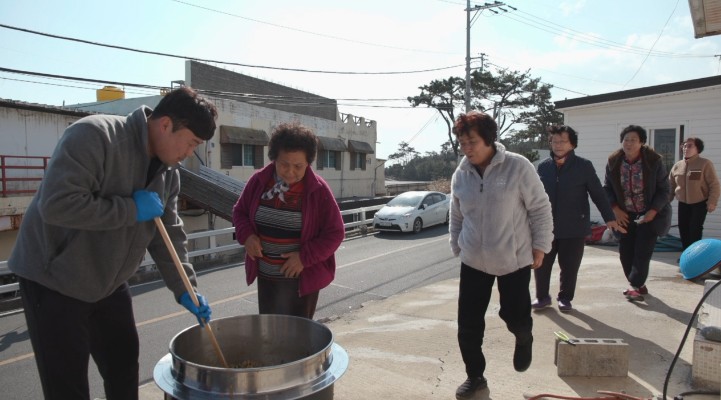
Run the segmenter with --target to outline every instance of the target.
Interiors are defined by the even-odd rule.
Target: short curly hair
[[[642,127],[637,125],[630,125],[625,127],[620,134],[620,142],[623,142],[625,136],[630,132],[636,132],[639,137],[641,143],[644,144],[647,142],[647,134],[646,130]]]
[[[567,125],[553,125],[547,127],[546,130],[548,133],[549,137],[555,135],[562,135],[562,133],[566,132],[568,136],[570,142],[573,147],[576,148],[578,143],[578,135],[576,131],[571,127]]]
[[[485,113],[477,111],[471,111],[459,115],[454,124],[453,131],[457,138],[464,136],[469,135],[471,130],[476,130],[478,134],[483,140],[487,146],[492,146],[497,138],[497,124],[491,116]]]
[[[318,140],[315,134],[308,128],[298,123],[284,123],[277,126],[272,133],[269,144],[268,156],[271,161],[275,161],[280,151],[292,152],[293,151],[301,151],[305,152],[307,163],[312,164],[315,159],[318,145]]]
[[[704,141],[697,137],[689,137],[683,142],[693,141],[698,153],[702,153],[704,149]]]

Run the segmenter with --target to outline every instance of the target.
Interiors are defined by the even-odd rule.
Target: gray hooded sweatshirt
[[[537,249],[547,253],[551,250],[553,235],[553,222],[550,202],[535,168],[525,157],[505,150],[501,143],[495,143],[497,151],[481,177],[472,164],[464,156],[453,175],[451,185],[450,224],[450,244],[453,254],[460,257],[463,263],[475,269],[497,276],[509,274],[533,263],[532,249]]]
[[[187,263],[186,236],[182,228],[182,222],[177,213],[177,197],[180,189],[178,169],[161,165],[156,171],[148,171],[151,160],[148,151],[147,117],[153,110],[142,106],[126,117],[103,115],[96,115],[82,118],[66,129],[53,154],[40,187],[27,209],[14,248],[8,261],[9,268],[17,275],[65,295],[86,302],[96,302],[111,294],[135,273],[147,249],[155,261],[167,286],[172,290],[177,300],[185,290],[171,257],[153,221],[136,222],[136,208],[132,196],[136,190],[145,189],[158,193],[165,207],[162,219],[177,252],[189,276],[194,279],[193,267]]]

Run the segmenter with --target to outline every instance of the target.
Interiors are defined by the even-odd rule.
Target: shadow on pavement
[[[578,310],[574,311],[566,316],[561,314],[555,310],[550,310],[542,314],[551,320],[571,337],[586,338],[621,338],[629,345],[629,374],[625,377],[595,377],[591,379],[584,377],[559,377],[565,382],[580,396],[598,397],[598,390],[614,391],[622,387],[628,393],[641,393],[648,392],[648,382],[665,381],[665,375],[658,377],[654,368],[646,368],[652,364],[662,363],[666,366],[660,369],[666,371],[673,358],[674,354],[650,340],[639,338],[631,335],[620,326],[614,327],[600,321]],[[660,312],[667,315],[674,314],[680,319],[691,315],[669,307],[658,299],[651,298],[645,310]],[[682,360],[678,360],[674,368],[672,379],[683,380],[690,374],[690,365]],[[624,323],[633,324],[633,320],[620,320]],[[618,300],[623,301],[620,295]],[[689,321],[687,317],[684,323]]]

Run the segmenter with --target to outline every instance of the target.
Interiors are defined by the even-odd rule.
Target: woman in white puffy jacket
[[[456,392],[456,399],[469,399],[488,386],[483,375],[486,365],[481,346],[483,341],[485,326],[485,313],[489,304],[494,283],[497,278],[500,298],[499,315],[516,339],[513,360],[514,368],[521,373],[531,365],[533,335],[532,337],[531,301],[529,289],[531,270],[540,266],[545,253],[550,251],[553,238],[553,224],[550,202],[534,166],[523,156],[506,151],[504,146],[497,142],[497,125],[493,118],[484,113],[474,111],[459,116],[455,122],[454,133],[465,156],[453,174],[450,213],[450,245],[454,255],[461,259],[458,317],[458,338],[460,350],[466,368],[467,378]]]

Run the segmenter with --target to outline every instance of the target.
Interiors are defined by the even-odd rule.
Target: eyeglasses
[[[683,148],[691,148],[695,147],[695,144],[691,143],[686,143],[681,146]]]
[[[624,137],[623,142],[634,143],[639,142],[641,141],[637,138],[625,138]]]
[[[570,141],[569,140],[565,140],[559,141],[552,140],[551,142],[550,140],[551,145],[564,145],[570,143]]]

